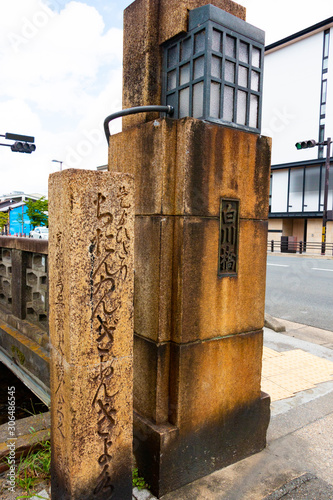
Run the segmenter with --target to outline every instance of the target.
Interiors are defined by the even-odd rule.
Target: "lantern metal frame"
[[[240,19],[212,5],[205,5],[189,12],[189,31],[163,44],[163,69],[162,100],[163,104],[172,106],[174,110],[173,119],[188,116],[259,133],[261,128],[264,46],[264,32]]]

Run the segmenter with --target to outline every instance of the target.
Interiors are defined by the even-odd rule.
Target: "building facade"
[[[8,223],[1,231],[3,235],[20,236],[28,236],[31,229],[33,229],[26,211],[26,206],[25,201],[29,199],[34,200],[40,199],[43,196],[39,194],[26,194],[22,192],[18,192],[14,192],[6,195],[6,194],[0,196],[0,212],[9,213]]]
[[[325,164],[327,152],[327,145],[317,145],[310,148],[297,150],[295,146],[297,142],[314,139],[318,143],[333,137],[333,16],[317,24],[266,47],[265,52],[265,68],[263,106],[263,134],[273,137],[270,202],[269,239],[279,243],[281,236],[293,237],[294,241],[310,244],[317,243],[319,254],[322,234],[325,182]],[[333,210],[333,163],[331,146],[327,210]],[[326,241],[333,244],[333,221],[327,221]]]

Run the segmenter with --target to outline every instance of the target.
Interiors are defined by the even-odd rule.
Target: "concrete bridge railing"
[[[21,380],[48,405],[50,401],[49,378],[49,344],[48,321],[48,241],[14,237],[0,236],[0,361],[10,368]]]

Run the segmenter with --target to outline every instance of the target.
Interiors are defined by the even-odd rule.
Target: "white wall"
[[[272,153],[272,164],[277,164],[318,158],[318,148],[296,151],[295,142],[311,139],[318,140],[321,81],[323,41],[323,32],[320,32],[269,54],[265,56],[264,73],[262,133],[273,138]],[[331,35],[331,44],[330,59],[333,60],[332,37]],[[330,94],[333,94],[332,83],[329,89]]]

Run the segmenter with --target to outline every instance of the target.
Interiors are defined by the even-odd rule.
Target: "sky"
[[[30,154],[14,152],[8,147],[0,146],[0,195],[22,190],[26,194],[38,193],[47,196],[48,176],[59,169],[62,161],[62,168],[79,168],[95,170],[97,166],[107,164],[107,145],[103,129],[103,123],[106,116],[121,109],[122,65],[122,34],[123,11],[132,0],[14,0],[0,1],[0,134],[11,133],[35,136],[36,151]],[[333,15],[333,0],[317,0],[315,4],[309,0],[238,0],[247,10],[247,21],[266,32],[266,45],[274,42],[319,22]],[[111,124],[111,134],[120,131],[121,125],[119,119]],[[0,143],[11,144],[0,136]]]

